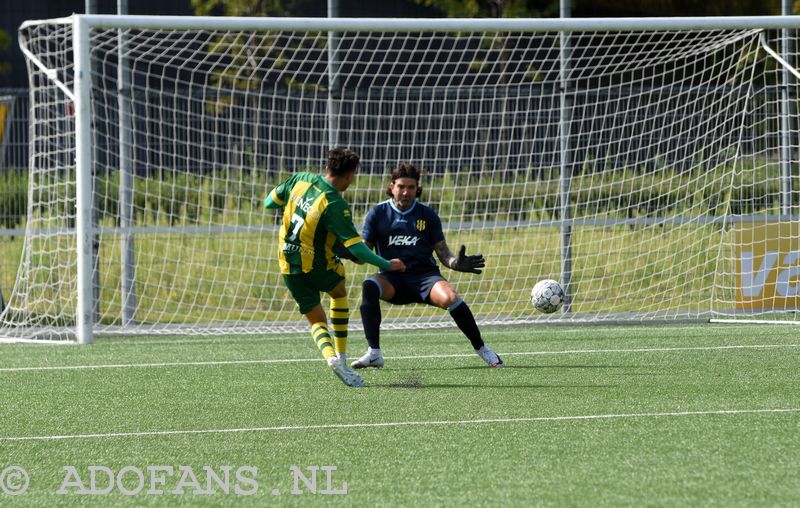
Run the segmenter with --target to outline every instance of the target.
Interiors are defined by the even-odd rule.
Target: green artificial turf
[[[506,361],[505,369],[487,369],[457,329],[384,333],[385,369],[364,372],[368,388],[348,389],[328,370],[308,336],[103,338],[91,346],[0,345],[0,472],[17,465],[28,471],[28,491],[13,497],[0,490],[0,504],[40,506],[65,505],[267,505],[541,506],[784,506],[800,504],[800,337],[796,326],[699,325],[484,328],[485,339]],[[116,474],[128,468],[108,494],[82,494],[64,482],[77,480],[64,467],[72,467],[89,490],[89,466],[103,466]],[[294,494],[295,465],[311,482],[313,467],[333,467],[329,489],[324,468],[317,471],[317,494],[300,478]],[[148,466],[171,466],[173,473],[152,494]],[[219,475],[230,465],[229,483],[208,485],[207,465]],[[359,333],[350,340],[351,358],[366,348]],[[192,488],[182,476],[190,468],[201,488]],[[5,489],[19,485],[20,479],[7,470]],[[98,491],[108,486],[107,476],[98,472]],[[134,495],[139,482],[136,469],[145,475],[144,487]]]

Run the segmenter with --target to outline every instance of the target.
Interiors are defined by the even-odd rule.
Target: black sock
[[[360,308],[361,317],[364,331],[369,347],[376,349],[380,349],[380,341],[379,337],[380,333],[381,316],[380,301],[380,289],[377,283],[373,280],[367,279],[362,284],[362,302]]]
[[[473,348],[477,350],[484,346],[480,331],[476,323],[473,315],[466,302],[461,301],[457,303],[450,313],[459,328],[466,336],[472,344]]]

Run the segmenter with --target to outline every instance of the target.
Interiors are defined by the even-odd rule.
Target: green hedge
[[[7,229],[12,229],[17,227],[22,221],[26,213],[28,200],[28,174],[26,171],[14,170],[10,170],[0,171],[0,226]]]
[[[730,168],[720,167],[707,171],[680,172],[668,169],[644,174],[631,169],[578,174],[573,179],[571,190],[574,217],[602,215],[609,217],[667,215],[721,215],[729,211],[735,215],[777,211],[780,197],[780,182],[777,178],[767,179],[767,171],[777,172],[776,166],[739,169],[731,182]],[[212,220],[217,223],[244,223],[254,208],[260,208],[266,193],[289,173],[283,172],[268,178],[266,172],[252,172],[236,169],[227,169],[204,175],[165,171],[149,179],[135,177],[133,198],[139,224],[190,224]],[[559,178],[535,179],[530,171],[484,174],[467,171],[453,172],[425,177],[423,201],[439,209],[440,214],[453,220],[492,220],[498,214],[518,220],[546,220],[559,218]],[[0,171],[0,222],[5,229],[19,227],[24,221],[28,199],[28,172],[20,170]],[[40,177],[33,202],[59,203],[55,208],[40,206],[33,211],[39,216],[56,219],[66,217],[70,227],[74,208],[75,188],[72,175],[66,173],[60,176]],[[345,197],[352,203],[356,220],[362,217],[371,206],[386,198],[384,190],[388,180],[387,175],[360,175]],[[97,176],[95,183],[98,217],[104,223],[119,225],[119,172],[111,172]],[[794,190],[794,203],[800,202],[800,193]],[[684,195],[687,187],[693,190],[691,196]]]

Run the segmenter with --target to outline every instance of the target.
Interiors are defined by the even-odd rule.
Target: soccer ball
[[[562,306],[565,295],[561,286],[557,281],[549,279],[539,281],[532,289],[531,294],[531,302],[538,311],[545,313],[552,313],[558,310]]]

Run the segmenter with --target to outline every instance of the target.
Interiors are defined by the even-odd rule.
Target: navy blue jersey
[[[400,258],[405,264],[407,272],[423,272],[438,268],[433,256],[434,245],[444,239],[440,218],[434,210],[416,200],[409,210],[401,211],[389,200],[377,204],[367,215],[362,231],[363,240],[375,246],[377,253],[386,259]]]

